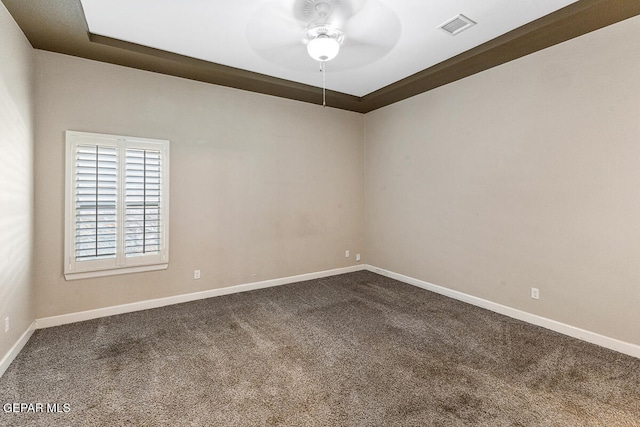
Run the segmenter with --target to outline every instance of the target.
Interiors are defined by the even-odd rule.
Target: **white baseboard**
[[[513,308],[414,278],[369,265],[363,264],[354,266],[263,281],[162,298],[62,315],[36,319],[4,357],[0,361],[0,378],[28,341],[35,329],[40,329],[120,314],[155,308],[219,296],[310,280],[358,271],[366,270],[449,297],[545,328],[631,356],[640,358],[640,345],[633,344],[612,338]]]
[[[73,313],[36,319],[34,323],[36,329],[40,329],[120,314],[155,308],[219,296],[276,286],[337,275],[367,269],[363,264],[353,266],[293,276],[214,289],[192,293],[173,296],[108,307]]]
[[[2,376],[16,357],[27,343],[30,338],[35,330],[35,321],[29,327],[21,336],[18,340],[12,347],[4,356],[0,361],[0,378]]]
[[[626,342],[589,331],[517,309],[457,291],[407,276],[366,264],[366,270],[415,286],[498,313],[513,318],[560,333],[575,338],[635,357],[640,359],[640,345]]]

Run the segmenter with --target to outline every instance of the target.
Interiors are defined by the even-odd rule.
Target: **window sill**
[[[168,263],[140,266],[117,268],[113,269],[82,272],[65,273],[65,278],[67,281],[91,278],[126,274],[143,272],[161,270],[167,269]]]

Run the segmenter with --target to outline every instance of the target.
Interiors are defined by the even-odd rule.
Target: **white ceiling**
[[[320,0],[235,0],[230,1],[208,0],[81,0],[90,32],[96,34],[301,83],[321,87],[322,81],[318,63],[308,56],[303,42],[306,23],[296,19],[294,9]],[[337,58],[327,63],[326,85],[328,89],[361,97],[443,61],[577,1],[575,0],[393,0],[323,0],[351,8],[355,11],[343,27],[345,41]],[[436,27],[461,13],[478,23],[454,37]]]

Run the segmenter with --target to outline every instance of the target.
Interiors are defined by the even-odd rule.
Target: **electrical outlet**
[[[531,288],[531,298],[535,299],[539,299],[539,289],[537,288]]]
[[[358,263],[361,259],[361,255],[360,254],[356,254],[356,260]]]
[[[200,270],[194,270],[194,279],[200,279],[201,275]]]
[[[345,252],[345,256],[347,259],[350,255],[350,252],[351,251],[347,250]]]
[[[5,318],[4,327],[5,333],[9,331],[10,327],[10,318],[8,317]]]

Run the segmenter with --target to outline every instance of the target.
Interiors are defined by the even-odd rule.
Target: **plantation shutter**
[[[117,150],[113,147],[96,145],[92,146],[78,145],[76,150],[75,187],[75,261],[83,261],[110,258],[115,258],[117,250]]]
[[[66,131],[67,153],[66,159],[65,248],[66,256],[64,270],[66,280],[166,269],[168,265],[169,249],[169,141],[133,137]]]
[[[125,252],[127,257],[156,253],[160,253],[161,243],[161,228],[163,219],[161,215],[161,183],[161,152],[157,150],[137,149],[126,149],[126,191],[125,202],[126,206],[125,219]]]

